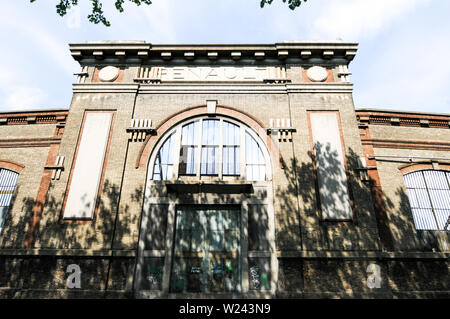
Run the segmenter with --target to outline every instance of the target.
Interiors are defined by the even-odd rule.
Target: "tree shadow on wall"
[[[248,187],[251,183],[238,179],[226,182],[214,178],[200,182],[191,180],[163,181],[150,181],[148,200],[157,200],[144,205],[141,230],[143,233],[141,245],[142,251],[167,250],[166,244],[167,232],[172,230],[167,229],[169,210],[168,202],[178,200],[181,204],[176,206],[176,212],[168,224],[177,226],[177,212],[181,209],[201,205],[204,210],[206,205],[211,209],[225,209],[234,206],[240,208],[242,203],[252,197],[252,203],[248,205],[248,217],[249,227],[241,229],[243,237],[249,237],[249,250],[270,250],[266,242],[269,235],[267,212],[265,208],[268,194],[266,187]],[[185,259],[186,267],[172,268],[170,276],[170,292],[182,293],[201,292],[200,279],[192,279],[200,276],[197,271],[208,271],[194,266],[195,273],[190,272],[191,259]],[[139,288],[145,290],[160,289],[161,285],[147,283],[148,278],[154,279],[154,270],[163,267],[164,258],[153,257],[144,259],[138,266],[137,274],[141,279]],[[254,272],[252,276],[249,272],[249,282],[256,284],[254,291],[266,290],[270,282],[269,263],[263,258],[252,258],[249,262],[249,266]],[[226,283],[226,278],[222,278],[219,274],[224,275],[226,271],[222,273],[219,269],[227,269],[227,262],[216,260],[215,270],[218,274],[211,274],[210,278],[217,278],[202,284],[206,286],[215,282],[216,286],[209,289],[221,289],[221,277]],[[257,212],[256,206],[266,213],[254,215],[260,222],[253,222],[251,215]],[[175,231],[173,235],[175,246],[178,239]],[[256,276],[260,277],[259,284]],[[178,260],[182,265],[183,261]],[[161,201],[167,203],[157,203]]]
[[[278,293],[279,297],[318,296],[322,297],[349,296],[361,296],[365,293],[373,293],[386,296],[415,298],[421,296],[419,291],[426,292],[428,297],[448,296],[449,286],[448,278],[449,272],[445,260],[421,259],[408,259],[356,257],[336,258],[332,252],[340,252],[349,256],[355,252],[363,256],[375,252],[403,251],[420,252],[428,250],[419,240],[419,233],[415,229],[407,195],[400,185],[394,195],[389,196],[376,186],[375,181],[368,177],[366,182],[364,170],[360,170],[359,157],[352,149],[348,150],[346,160],[348,168],[346,181],[341,179],[341,171],[337,168],[341,162],[337,153],[322,146],[321,160],[318,164],[328,169],[319,177],[329,193],[337,194],[334,198],[345,198],[344,188],[348,186],[353,214],[352,221],[327,221],[321,217],[320,197],[318,193],[318,178],[314,165],[316,158],[308,151],[309,161],[298,163],[293,159],[290,163],[283,163],[284,174],[287,182],[276,187],[275,198],[279,202],[276,214],[277,249],[280,250]],[[371,273],[367,271],[369,264],[380,265],[381,288],[368,288],[367,279]],[[321,258],[296,259],[297,238],[301,238],[301,247],[303,255],[310,256],[322,251]],[[342,207],[331,201],[326,203],[331,210],[339,211]],[[384,205],[385,212],[380,211]],[[325,292],[322,296],[317,292]]]
[[[110,249],[115,249],[131,251],[135,249],[137,244],[137,239],[129,238],[136,235],[133,229],[138,229],[139,219],[139,213],[132,216],[129,212],[130,205],[142,206],[142,189],[135,189],[129,199],[122,198],[120,211],[118,209],[120,194],[119,186],[112,183],[106,178],[103,185],[102,194],[98,202],[98,208],[93,222],[83,223],[72,223],[61,220],[63,198],[56,198],[53,183],[50,187],[38,227],[32,236],[34,240],[34,247],[45,253],[38,256],[22,256],[18,255],[0,256],[0,287],[12,288],[4,297],[38,297],[30,290],[31,295],[27,295],[26,289],[53,290],[54,295],[48,296],[76,298],[81,296],[89,298],[88,290],[105,292],[118,290],[123,291],[126,287],[129,272],[133,270],[134,262],[133,254],[125,254],[123,258],[110,256]],[[19,219],[8,216],[5,231],[2,235],[3,241],[3,248],[23,248],[27,232],[30,227],[34,209],[42,207],[42,203],[36,203],[33,198],[27,197],[22,199],[22,210],[23,214]],[[66,271],[69,264],[78,264],[81,269],[81,290],[86,294],[81,294],[75,289],[68,289],[65,294],[58,295],[57,289],[67,289],[66,281],[69,275]],[[57,255],[53,252],[58,249],[66,249]],[[91,297],[99,297],[94,292]],[[47,296],[41,290],[42,297]],[[14,224],[11,220],[18,220]]]
[[[325,292],[322,296],[345,294],[360,294],[375,291],[367,286],[367,266],[374,262],[381,267],[381,287],[379,291],[394,295],[396,291],[410,292],[408,297],[418,297],[420,291],[426,291],[430,297],[442,296],[449,291],[448,268],[445,260],[423,259],[408,259],[334,258],[333,252],[360,252],[401,250],[413,252],[428,251],[426,247],[421,246],[413,224],[407,196],[402,187],[398,187],[395,196],[389,196],[378,189],[374,190],[374,180],[361,181],[357,154],[350,149],[346,157],[348,168],[348,181],[339,182],[340,171],[331,169],[322,177],[330,192],[340,193],[345,185],[349,182],[354,216],[353,221],[340,222],[322,221],[319,211],[315,171],[313,165],[314,157],[309,153],[309,160],[299,163],[294,160],[284,164],[285,183],[274,188],[277,250],[283,253],[280,257],[279,296],[290,297]],[[120,187],[105,179],[95,222],[88,224],[61,223],[62,198],[48,194],[36,237],[36,249],[71,249],[66,256],[0,256],[0,287],[49,290],[66,289],[67,267],[71,263],[79,264],[82,270],[82,290],[103,291],[125,290],[126,278],[134,266],[135,257],[111,258],[104,255],[96,256],[87,250],[104,251],[112,248],[132,250],[137,249],[138,237],[132,229],[138,229],[144,194],[143,189],[135,189],[128,198],[121,198],[119,207]],[[259,219],[255,225],[243,230],[250,241],[253,250],[264,250],[264,242],[267,238],[267,217],[262,212],[268,195],[264,189],[251,194],[240,194],[224,193],[215,195],[186,193],[168,195],[166,183],[153,183],[150,196],[158,198],[176,196],[187,204],[239,204],[251,195],[254,207],[248,211]],[[145,250],[164,250],[168,210],[149,205],[147,224],[142,225]],[[17,248],[22,247],[35,202],[33,198],[23,198],[23,217],[18,219],[9,216],[5,224],[2,248]],[[325,258],[296,259],[298,250],[306,253],[323,251]],[[323,154],[330,167],[337,167],[340,162],[338,155],[334,151]],[[381,194],[387,217],[374,211],[373,204]],[[248,267],[259,267],[261,281],[263,272],[269,272],[268,264],[257,261]],[[381,235],[385,223],[382,218],[387,218],[389,228]],[[226,186],[225,182],[213,181],[217,187]],[[139,207],[139,214],[131,214],[132,207]],[[76,291],[67,293],[66,297],[77,297]],[[15,297],[15,293],[12,289],[9,294],[0,296]],[[257,279],[249,271],[249,281]],[[51,184],[49,194],[55,193]]]

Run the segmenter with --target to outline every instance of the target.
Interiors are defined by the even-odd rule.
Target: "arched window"
[[[178,125],[169,132],[168,136],[162,143],[156,155],[153,166],[153,180],[168,180],[185,176],[216,176],[220,178],[231,177],[242,177],[249,181],[265,181],[267,176],[266,171],[267,160],[257,140],[257,135],[248,127],[231,119],[211,118],[204,117],[195,119]]]
[[[6,218],[6,215],[10,207],[18,177],[19,174],[10,170],[0,168],[0,235]]]
[[[443,230],[450,215],[450,172],[435,170],[423,170],[406,174],[404,178],[409,201],[411,207],[416,229],[421,230]]]

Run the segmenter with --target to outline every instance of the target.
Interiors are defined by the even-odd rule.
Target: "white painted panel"
[[[85,121],[71,182],[64,213],[64,218],[92,218],[94,213],[96,199],[101,176],[110,129],[112,117],[112,113],[100,112],[90,112],[86,114]]]
[[[315,159],[318,179],[321,209],[323,218],[336,220],[351,219],[352,215],[346,174],[345,169],[344,157],[340,135],[337,113],[328,113],[312,112],[310,115],[314,145]]]

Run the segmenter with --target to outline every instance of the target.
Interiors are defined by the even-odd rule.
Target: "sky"
[[[0,14],[0,111],[59,108],[69,108],[72,96],[72,84],[76,79],[73,73],[80,71],[80,66],[70,55],[68,44],[97,40],[144,40],[150,43],[167,44],[262,43],[268,44],[286,41],[315,40],[340,40],[359,43],[357,55],[350,65],[351,81],[354,85],[353,97],[356,108],[371,108],[440,113],[450,113],[450,7],[450,0],[309,0],[292,12],[282,0],[274,0],[272,5],[260,9],[259,0],[154,0],[151,6],[138,6],[132,3],[124,4],[125,11],[121,14],[115,9],[113,0],[103,0],[105,13],[111,24],[111,28],[90,23],[86,17],[90,12],[90,0],[80,0],[81,5],[72,9],[65,17],[60,17],[56,12],[55,6],[60,0],[36,0],[33,4],[28,0],[2,0]]]

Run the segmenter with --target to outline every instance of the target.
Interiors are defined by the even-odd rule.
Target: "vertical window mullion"
[[[222,179],[223,177],[223,121],[224,120],[220,119],[219,126],[219,139],[218,166],[218,173],[219,179]]]
[[[240,126],[240,173],[241,179],[246,179],[246,153],[245,128],[242,126]]]
[[[202,149],[202,145],[203,125],[203,119],[200,119],[199,122],[199,131],[198,129],[199,134],[197,138],[197,151],[196,149],[197,154],[196,173],[197,180],[198,178],[199,180],[201,175]]]
[[[424,171],[421,171],[425,185],[426,190],[430,204],[430,206],[434,219],[434,220],[436,224],[436,230],[439,230],[439,225],[437,217],[434,209],[430,192],[425,176]]]
[[[173,169],[172,178],[174,179],[178,179],[179,175],[179,163],[180,159],[181,139],[181,135],[182,127],[181,125],[176,129],[175,136],[175,151]]]

